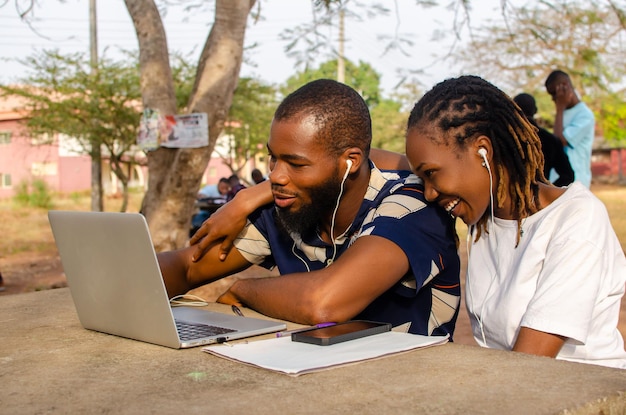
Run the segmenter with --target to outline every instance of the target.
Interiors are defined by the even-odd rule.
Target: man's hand
[[[220,295],[216,301],[219,303],[221,303],[229,305],[234,305],[238,307],[243,307],[243,305],[239,299],[232,293],[230,289]]]
[[[238,212],[235,204],[231,205],[230,203],[221,207],[207,219],[189,241],[191,245],[197,245],[192,257],[193,262],[199,261],[213,243],[222,240],[219,250],[219,260],[224,261],[233,246],[233,242],[237,236],[246,225],[247,217],[245,213]]]
[[[270,180],[265,181],[252,187],[243,189],[237,193],[233,199],[221,207],[206,220],[190,240],[190,245],[198,245],[192,256],[192,261],[196,262],[200,260],[210,246],[221,239],[218,257],[223,262],[231,250],[235,239],[244,228],[247,222],[247,217],[258,208],[273,201]]]
[[[562,111],[566,109],[574,99],[575,93],[573,89],[569,83],[565,82],[561,82],[555,86],[556,88],[554,97],[554,101],[557,109]]]

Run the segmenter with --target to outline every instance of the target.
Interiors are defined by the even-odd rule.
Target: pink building
[[[63,135],[34,139],[28,136],[20,124],[27,116],[26,111],[14,110],[23,106],[23,101],[16,98],[2,98],[0,102],[0,198],[8,198],[14,196],[22,183],[32,184],[33,180],[43,180],[53,192],[67,193],[89,191],[91,187],[91,160],[89,156],[80,154],[80,148],[76,140]],[[232,173],[230,169],[215,152],[202,178],[202,184],[216,184],[221,177],[229,177]],[[111,173],[108,163],[105,159],[102,165],[103,188],[106,195],[115,194],[121,191],[121,187],[116,177]],[[130,187],[145,187],[147,182],[147,167],[135,165],[131,175]],[[242,171],[242,181],[250,181],[250,171],[256,166],[265,166],[263,161],[254,159]],[[219,139],[216,149],[224,154],[228,153]],[[136,160],[146,159],[144,153],[138,150],[134,155]]]
[[[61,192],[81,191],[90,189],[90,179],[91,175],[90,158],[73,152],[71,148],[71,140],[60,137],[33,139],[25,134],[19,122],[25,118],[25,113],[13,109],[19,107],[20,101],[14,98],[6,98],[0,101],[0,198],[13,197],[21,183],[31,183],[37,179],[45,181],[51,190]]]

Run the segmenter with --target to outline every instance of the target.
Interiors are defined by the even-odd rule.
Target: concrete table
[[[311,374],[293,377],[229,361],[203,352],[201,348],[174,350],[83,329],[77,318],[69,290],[62,289],[0,297],[0,414],[78,414],[101,413],[124,414],[277,414],[315,414],[342,413],[365,414],[409,413],[414,414],[626,414],[626,370],[566,362],[509,352],[482,349],[475,346],[447,344]]]

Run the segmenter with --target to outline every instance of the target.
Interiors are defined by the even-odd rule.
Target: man
[[[536,102],[532,95],[525,93],[520,93],[514,99],[515,103],[520,107],[528,119],[534,126],[538,128],[538,132],[544,157],[544,176],[550,179],[550,173],[554,168],[554,172],[558,175],[557,179],[553,181],[553,184],[559,187],[563,187],[568,185],[574,181],[574,172],[572,168],[563,146],[558,138],[547,130],[538,125],[534,117],[537,111]]]
[[[240,181],[239,177],[235,174],[233,174],[228,178],[228,182],[230,186],[230,190],[227,194],[226,199],[228,201],[232,200],[237,193],[241,190],[245,188],[245,187]]]
[[[256,169],[253,169],[251,173],[251,177],[254,183],[257,184],[258,184],[266,180],[262,173],[259,169],[255,168]]]
[[[578,97],[568,74],[559,70],[554,70],[545,81],[545,86],[556,106],[556,113],[554,125],[554,135],[560,138],[575,174],[575,179],[589,188],[591,183],[591,155],[594,138],[595,121],[593,113]]]
[[[216,203],[225,203],[227,200],[227,195],[231,190],[231,186],[228,178],[222,177],[217,184],[210,184],[206,185],[200,189],[197,195],[197,199],[212,199]]]
[[[307,84],[288,96],[276,110],[267,144],[270,170],[269,178],[274,202],[250,214],[248,223],[223,261],[219,257],[219,244],[213,244],[197,262],[191,260],[196,247],[158,254],[168,294],[173,296],[246,268],[252,264],[279,268],[281,276],[272,278],[238,280],[217,300],[228,304],[245,305],[269,316],[304,324],[364,319],[387,322],[396,326],[410,321],[410,332],[426,335],[452,335],[460,303],[459,264],[452,218],[436,206],[425,203],[421,181],[408,172],[380,172],[369,160],[371,137],[371,119],[365,102],[353,88],[331,80],[318,80]]]

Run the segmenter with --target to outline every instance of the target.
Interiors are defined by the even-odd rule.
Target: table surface
[[[491,414],[555,414],[626,413],[626,371],[463,345],[447,344],[305,375],[293,377],[238,363],[207,354],[199,348],[176,350],[117,337],[84,329],[80,326],[68,288],[33,293],[0,296],[0,413],[122,413],[126,414],[169,413],[274,414],[278,412],[310,414],[334,413]],[[214,304],[209,308],[218,309],[223,305]]]

